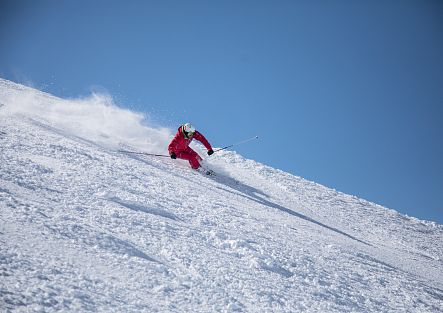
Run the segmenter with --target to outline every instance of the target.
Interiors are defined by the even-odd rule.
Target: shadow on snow
[[[225,176],[224,177],[212,176],[210,178],[218,182],[235,190],[236,191],[232,191],[224,188],[218,187],[223,190],[237,195],[256,202],[263,205],[273,208],[315,224],[322,227],[356,241],[362,243],[366,245],[371,245],[363,241],[336,228],[326,225],[307,216],[292,210],[270,201],[263,197],[269,197],[260,190],[235,180],[233,178]]]

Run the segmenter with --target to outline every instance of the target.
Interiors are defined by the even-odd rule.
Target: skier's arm
[[[208,151],[213,149],[212,148],[212,147],[205,137],[200,133],[197,131],[196,130],[194,137],[195,139],[199,141],[205,146]]]
[[[170,154],[176,150],[177,142],[178,144],[179,137],[180,136],[176,135],[171,142],[168,147],[168,150]]]

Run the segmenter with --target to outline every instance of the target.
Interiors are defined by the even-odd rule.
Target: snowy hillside
[[[88,311],[107,312],[443,312],[443,226],[402,215],[394,211],[246,159],[234,152],[224,151],[207,158],[207,165],[220,174],[216,177],[207,177],[192,171],[184,161],[117,153],[119,147],[164,154],[174,130],[150,126],[141,115],[113,106],[111,98],[99,95],[79,100],[65,100],[0,79],[0,312],[84,312]]]

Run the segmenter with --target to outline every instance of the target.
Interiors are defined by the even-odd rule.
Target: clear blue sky
[[[173,128],[182,122],[191,121],[202,131],[214,146],[223,146],[258,134],[261,140],[240,146],[236,150],[244,156],[347,193],[361,197],[415,217],[443,222],[443,1],[416,0],[348,1],[240,1],[43,1],[1,0],[0,5],[0,77],[29,85],[62,97],[86,96],[93,89],[106,89],[121,106],[148,113],[156,123]]]

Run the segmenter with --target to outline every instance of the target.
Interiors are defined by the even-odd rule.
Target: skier
[[[207,171],[201,168],[200,162],[202,159],[194,150],[189,147],[189,143],[190,144],[194,138],[202,143],[206,147],[208,155],[212,155],[214,152],[210,144],[204,136],[193,127],[190,123],[187,123],[178,127],[178,131],[168,147],[169,154],[172,159],[180,158],[181,159],[188,160],[192,168],[210,175],[211,171]]]

